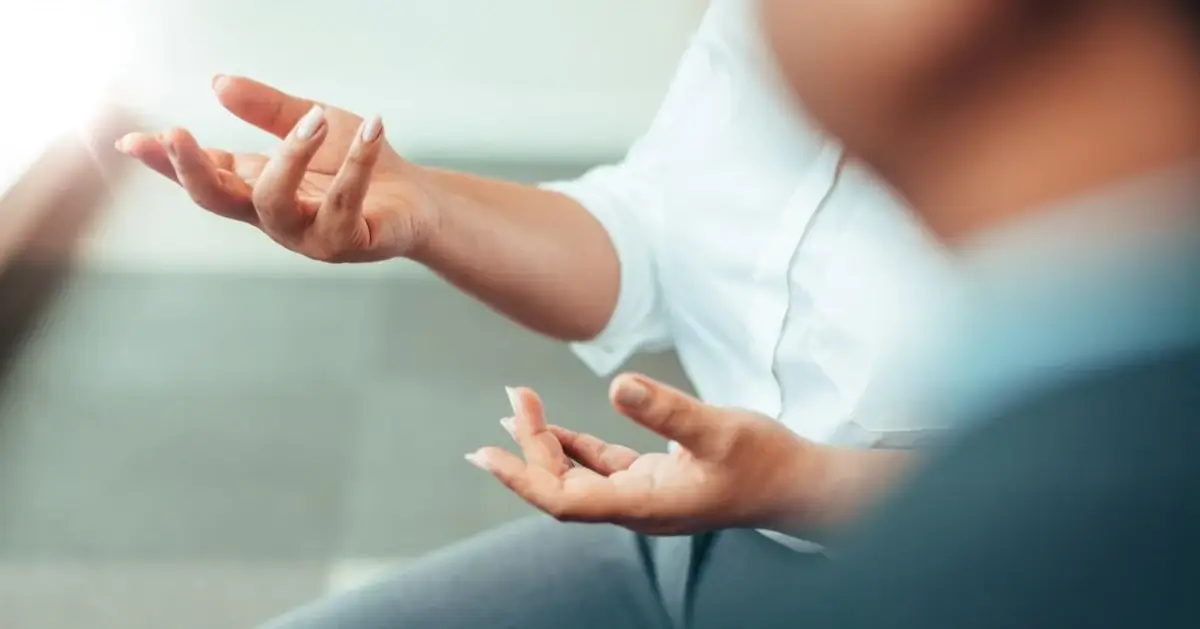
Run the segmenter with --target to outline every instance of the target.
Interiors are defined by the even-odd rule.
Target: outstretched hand
[[[682,447],[671,453],[643,453],[547,423],[540,398],[530,389],[510,389],[515,416],[502,421],[519,445],[524,458],[491,446],[466,456],[470,462],[496,476],[507,487],[535,507],[563,521],[611,522],[648,535],[686,534],[733,527],[786,528],[815,506],[816,488],[822,480],[825,461],[822,447],[804,440],[770,418],[749,411],[709,406],[678,390],[640,375],[625,375],[615,379],[610,394],[612,404],[622,414],[659,435],[677,442]]]
[[[315,259],[333,262],[366,262],[407,255],[419,245],[434,223],[433,205],[420,184],[416,169],[391,148],[385,139],[382,120],[377,116],[366,120],[350,112],[291,95],[247,78],[218,76],[212,85],[220,103],[237,117],[283,140],[271,155],[202,148],[188,130],[178,128],[159,134],[132,133],[118,141],[115,147],[182,186],[197,205],[217,215],[255,225],[283,246]]]

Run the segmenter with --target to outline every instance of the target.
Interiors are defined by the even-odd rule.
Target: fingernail
[[[518,392],[514,387],[505,387],[505,390],[508,396],[514,415],[519,416],[523,415],[523,405]]]
[[[119,139],[114,142],[114,149],[118,151],[126,154],[129,150],[130,138],[126,136]]]
[[[621,381],[616,391],[615,398],[618,403],[624,406],[634,408],[642,406],[649,397],[649,391],[647,387],[639,381],[627,378]]]
[[[295,133],[297,138],[302,140],[306,140],[311,138],[315,135],[323,121],[324,110],[319,106],[314,106],[300,121],[296,127]]]
[[[511,436],[515,439],[516,435],[515,418],[511,417],[505,417],[500,420],[501,425],[508,433]]]
[[[464,459],[481,470],[490,471],[489,467],[484,459],[478,451],[464,455]]]
[[[165,149],[169,156],[174,157],[176,156],[176,150],[175,143],[169,135],[163,137],[162,142]]]
[[[372,142],[378,138],[382,130],[381,116],[376,115],[365,121],[361,134],[361,138],[363,142],[368,143]]]
[[[228,80],[227,76],[223,74],[215,74],[212,79],[211,86],[214,91],[221,91],[225,86]]]

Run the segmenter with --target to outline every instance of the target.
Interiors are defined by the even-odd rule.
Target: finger
[[[213,89],[223,107],[242,120],[272,134],[281,139],[287,137],[304,116],[315,106],[320,105],[325,109],[328,123],[336,130],[345,130],[348,134],[362,123],[361,118],[347,111],[295,96],[249,78],[217,74],[213,81]]]
[[[209,154],[200,148],[193,136],[184,129],[176,129],[167,133],[163,139],[163,145],[174,171],[176,180],[198,205],[219,215],[240,220],[253,220],[254,214],[250,196],[251,190],[245,182],[228,171],[220,171]]]
[[[526,388],[510,388],[506,388],[514,414],[514,437],[521,448],[526,461],[531,465],[540,467],[560,476],[572,467],[559,442],[547,429],[542,403],[536,393]]]
[[[624,446],[608,443],[592,435],[577,432],[551,424],[547,430],[559,440],[566,455],[588,468],[606,476],[628,469],[640,456],[636,451]]]
[[[465,456],[467,461],[492,474],[512,491],[535,507],[552,514],[556,515],[565,510],[563,482],[561,478],[545,469],[529,463],[506,451],[496,448],[483,448],[476,452]]]
[[[504,430],[512,437],[513,441],[519,444],[517,438],[516,425],[516,421],[514,417],[504,417],[499,422]],[[562,455],[564,465],[567,467],[574,467],[575,463],[565,453]]]
[[[610,391],[610,398],[615,408],[624,415],[659,435],[677,442],[699,457],[713,454],[722,436],[722,429],[728,422],[722,416],[725,411],[707,405],[679,390],[641,375],[624,374],[614,379]]]
[[[623,494],[612,483],[590,471],[582,468],[573,469],[565,480],[544,469],[528,463],[513,454],[497,448],[484,448],[465,457],[470,463],[490,473],[509,489],[534,507],[564,521],[599,522],[610,522],[628,519],[636,506],[633,493]]]
[[[345,242],[359,236],[359,230],[365,230],[365,224],[362,218],[363,203],[369,187],[373,170],[380,153],[382,133],[382,124],[380,116],[375,116],[362,124],[352,141],[345,160],[330,186],[324,202],[318,211],[317,226],[330,239],[336,242]]]
[[[212,86],[220,103],[235,116],[280,138],[286,137],[299,122],[316,104],[312,101],[293,96],[259,82],[243,77],[217,75],[213,80]]]
[[[115,148],[120,152],[133,157],[160,174],[178,183],[176,174],[165,146],[164,137],[141,133],[131,133],[116,141]],[[223,150],[207,148],[203,150],[219,170],[237,171],[236,160],[232,154]]]
[[[178,183],[174,168],[163,144],[159,138],[144,133],[131,133],[116,141],[115,149],[140,161],[148,167],[171,180]]]
[[[546,431],[545,412],[539,396],[533,390],[523,387],[506,387],[505,390],[517,422],[518,438]]]
[[[296,125],[264,167],[253,189],[252,197],[255,209],[265,227],[283,233],[291,233],[304,229],[313,217],[303,212],[297,201],[297,191],[306,173],[310,161],[321,145],[328,132],[324,111],[321,107],[315,105]]]

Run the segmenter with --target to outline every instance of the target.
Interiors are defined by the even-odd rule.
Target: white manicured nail
[[[511,437],[516,438],[516,434],[515,419],[512,417],[505,417],[500,420],[501,425],[508,433]]]
[[[464,455],[464,459],[473,465],[485,471],[490,471],[490,470],[486,462],[478,451]]]
[[[296,128],[296,137],[302,140],[306,140],[313,137],[322,123],[324,114],[323,109],[319,106],[314,106],[300,121]]]
[[[364,143],[368,143],[372,142],[378,138],[382,129],[382,124],[381,117],[377,115],[367,120],[364,124],[362,129],[361,138]]]
[[[519,395],[516,389],[512,387],[504,387],[508,397],[515,417],[523,415],[522,403]]]

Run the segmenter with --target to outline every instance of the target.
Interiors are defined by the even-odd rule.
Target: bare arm
[[[540,188],[445,171],[426,169],[407,161],[388,143],[378,118],[366,120],[350,112],[291,95],[245,77],[218,77],[214,84],[218,99],[232,114],[280,138],[282,143],[272,155],[235,153],[202,147],[182,128],[158,135],[133,134],[122,140],[117,147],[183,186],[198,204],[216,214],[256,226],[281,245],[312,258],[330,262],[374,262],[403,256],[421,262],[471,295],[530,329],[562,340],[587,340],[600,333],[615,309],[621,276],[617,256],[606,229],[580,204],[565,195]]]
[[[822,460],[820,479],[815,483],[800,481],[800,485],[809,485],[814,491],[806,513],[800,514],[804,529],[830,530],[858,516],[864,508],[869,507],[878,497],[907,473],[915,460],[914,453],[898,450],[861,450],[828,446],[819,446]]]
[[[603,329],[615,308],[620,280],[619,261],[605,228],[585,209],[569,196],[539,188],[441,170],[422,170],[422,180],[437,209],[436,225],[424,243],[411,257],[486,304],[520,324],[552,337],[570,341],[591,339]]]
[[[707,126],[705,103],[729,87],[716,79],[708,61],[723,46],[715,29],[702,26],[684,58],[651,128],[636,142],[626,159],[581,186],[568,184],[567,193],[424,167],[409,162],[389,143],[379,116],[365,119],[351,112],[292,95],[245,77],[214,76],[213,88],[220,104],[233,115],[283,140],[272,156],[201,148],[184,129],[156,135],[134,134],[118,143],[118,148],[180,184],[198,204],[217,215],[255,225],[283,247],[325,262],[375,262],[401,257],[416,260],[472,296],[525,327],[561,340],[591,340],[610,327],[613,355],[667,339],[655,274],[656,234],[661,226],[663,170],[680,167],[674,151],[708,129],[696,129],[694,119]]]

